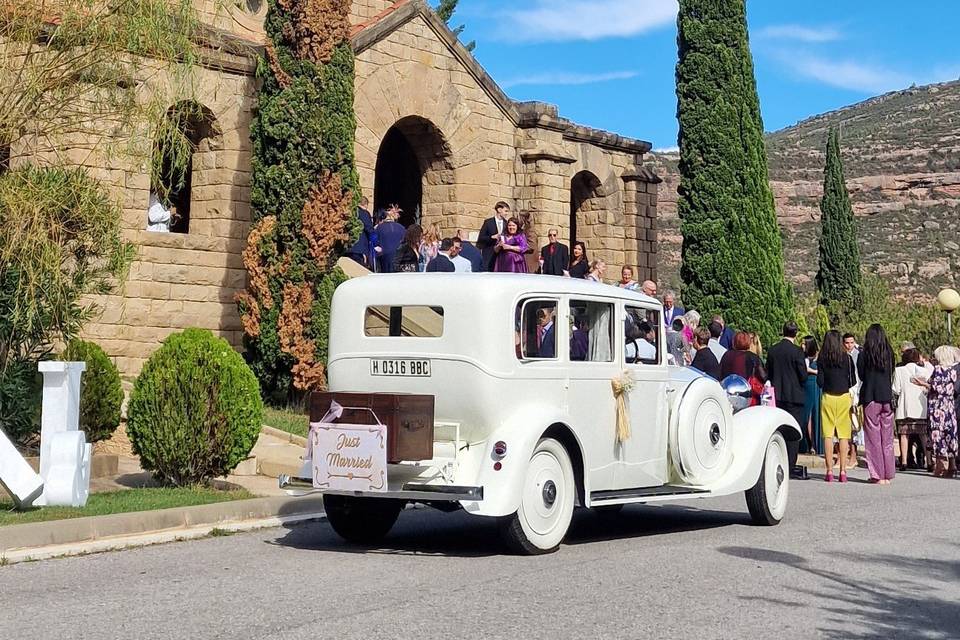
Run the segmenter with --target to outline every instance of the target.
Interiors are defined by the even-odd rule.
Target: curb
[[[5,564],[128,548],[207,536],[215,529],[234,532],[281,526],[325,518],[321,497],[289,497],[283,496],[254,499],[178,508],[87,517],[8,526],[0,528],[0,564]]]

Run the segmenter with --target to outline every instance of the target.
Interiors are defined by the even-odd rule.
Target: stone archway
[[[441,221],[445,210],[454,200],[452,187],[454,179],[450,147],[439,128],[427,119],[417,116],[407,116],[397,121],[385,134],[378,151],[374,180],[374,211],[380,210],[392,203],[398,203],[404,211],[399,222],[407,226],[416,222],[422,224]]]
[[[585,170],[575,174],[571,181],[570,194],[570,232],[571,246],[574,242],[581,241],[586,243],[589,251],[591,241],[597,237],[596,227],[599,223],[599,214],[605,207],[601,190],[603,185],[597,176],[591,172]]]

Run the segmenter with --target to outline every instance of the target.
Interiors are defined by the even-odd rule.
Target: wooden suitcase
[[[387,428],[387,458],[389,463],[429,460],[433,458],[435,397],[430,395],[371,393],[314,392],[311,396],[309,416],[311,422],[319,421],[324,417],[334,400],[344,407],[344,413],[338,421],[359,424],[376,424],[374,418],[367,409],[371,409]]]

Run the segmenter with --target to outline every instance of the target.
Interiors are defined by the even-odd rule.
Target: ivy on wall
[[[355,214],[358,180],[354,164],[354,55],[349,39],[349,0],[272,0],[266,19],[267,48],[257,70],[262,83],[258,111],[250,132],[253,144],[252,224],[243,258],[250,280],[246,291],[236,296],[244,329],[248,360],[266,397],[278,401],[324,386],[330,304],[334,289],[346,278],[335,265],[359,232]]]

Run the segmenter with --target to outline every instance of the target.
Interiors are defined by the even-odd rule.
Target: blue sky
[[[676,0],[461,0],[452,24],[466,24],[463,41],[477,40],[476,57],[512,99],[540,100],[557,104],[562,115],[580,123],[650,141],[656,149],[676,146],[674,75],[676,59]],[[807,118],[887,91],[960,78],[960,51],[955,32],[960,20],[960,0],[917,0],[913,3],[890,0],[748,0],[748,21],[765,128],[771,132]]]

